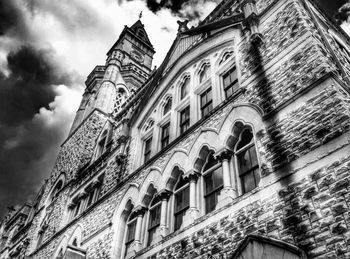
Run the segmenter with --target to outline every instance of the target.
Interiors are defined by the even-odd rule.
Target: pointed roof
[[[118,39],[110,49],[107,53],[108,56],[112,50],[117,46],[127,33],[131,34],[132,36],[136,38],[143,43],[144,43],[144,45],[148,47],[148,48],[151,52],[155,53],[154,47],[153,46],[150,41],[147,33],[144,27],[144,26],[140,20],[138,20],[130,27],[129,28],[126,24],[123,30],[120,34]]]

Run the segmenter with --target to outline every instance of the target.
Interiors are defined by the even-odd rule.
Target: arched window
[[[131,213],[127,221],[127,227],[125,241],[125,256],[126,256],[132,244],[135,239],[135,234],[137,221],[137,217],[136,213]]]
[[[174,195],[174,231],[179,230],[183,222],[183,219],[187,210],[189,207],[189,185],[188,181],[185,181],[182,176],[181,176],[175,186]]]
[[[203,82],[210,77],[210,65],[208,64],[204,64],[201,69],[200,73],[199,74],[199,82],[201,83]]]
[[[189,89],[190,77],[186,77],[182,83],[180,87],[180,100],[181,100],[185,98],[189,91]]]
[[[78,242],[76,237],[72,242],[72,246],[77,247],[78,247]]]
[[[58,254],[57,259],[63,259],[64,257],[64,253],[63,248],[61,248]]]
[[[250,127],[246,127],[240,132],[239,139],[235,147],[235,155],[237,166],[238,173],[240,181],[242,188],[242,192],[245,193],[250,191],[258,186],[260,179],[259,167],[255,145],[252,130]]]
[[[95,159],[99,158],[100,156],[109,151],[112,145],[112,139],[113,131],[111,126],[109,125],[107,126],[109,127],[105,129],[99,138],[98,142],[97,143],[96,151],[95,155]]]
[[[163,111],[163,115],[167,114],[171,109],[172,107],[172,98],[168,98],[164,106]]]
[[[215,209],[218,202],[218,197],[223,186],[223,177],[222,166],[220,162],[214,158],[213,153],[210,153],[205,164],[203,168],[204,191],[205,207],[205,213],[209,213]]]
[[[151,245],[156,235],[156,231],[159,225],[160,225],[161,209],[161,202],[160,198],[156,195],[154,195],[152,200],[151,201],[149,209],[149,214],[148,231],[148,235],[147,246]]]
[[[53,201],[57,196],[57,195],[62,188],[63,186],[63,182],[61,179],[55,186],[51,194],[51,201]]]

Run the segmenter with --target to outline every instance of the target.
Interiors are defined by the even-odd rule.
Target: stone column
[[[159,193],[159,195],[161,199],[161,214],[159,230],[160,236],[163,237],[167,235],[169,230],[167,222],[167,221],[168,201],[171,194],[171,192],[167,190],[161,190]]]
[[[133,250],[136,252],[140,250],[142,247],[142,225],[143,219],[146,209],[147,208],[142,207],[138,207],[135,212],[137,216],[136,220],[136,224],[135,233]]]
[[[197,186],[196,185],[198,179],[200,175],[197,171],[193,171],[188,174],[188,175],[184,177],[187,178],[189,182],[189,209],[186,211],[185,216],[183,222],[183,226],[186,226],[192,223],[193,221],[199,217],[199,210],[197,202],[197,195],[198,195],[196,190]]]
[[[218,198],[219,199],[218,203],[218,207],[221,207],[232,201],[236,196],[237,198],[237,190],[232,186],[231,175],[234,175],[234,172],[230,172],[230,169],[229,162],[232,156],[233,155],[231,151],[227,149],[225,149],[220,151],[214,156],[219,160],[220,160],[222,164],[223,178],[223,189],[222,189]]]

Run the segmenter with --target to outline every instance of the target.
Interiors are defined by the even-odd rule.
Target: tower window
[[[212,95],[212,90],[210,86],[205,92],[201,94],[200,98],[201,106],[201,113],[202,117],[206,116],[213,108]]]
[[[238,84],[238,80],[236,67],[232,67],[228,72],[224,74],[223,79],[223,85],[225,93],[225,97],[227,98],[231,96],[234,92],[238,90],[239,85]]]
[[[216,206],[218,202],[218,197],[222,188],[223,188],[223,176],[221,163],[214,158],[212,154],[210,154],[204,167],[204,173],[203,171],[204,179],[204,190],[205,208],[205,212],[208,213],[214,210],[215,210]]]
[[[180,113],[180,134],[182,134],[189,128],[190,124],[190,106],[185,107]]]
[[[165,148],[169,143],[169,136],[170,126],[170,122],[168,123],[162,127],[161,144],[161,149]]]
[[[144,162],[147,162],[150,158],[151,154],[152,138],[151,136],[149,139],[148,137],[148,139],[144,141]]]
[[[260,180],[259,168],[257,156],[253,138],[252,130],[250,128],[246,128],[241,132],[240,136],[239,141],[236,146],[236,150],[235,152],[239,174],[240,181],[241,181],[242,188],[243,194],[250,191],[257,187]]]

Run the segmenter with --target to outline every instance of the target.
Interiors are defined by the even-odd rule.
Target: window
[[[144,162],[147,162],[150,158],[151,154],[152,138],[151,136],[149,139],[148,137],[148,139],[144,141]]]
[[[170,98],[168,98],[166,104],[164,106],[163,115],[167,114],[171,109],[172,105],[172,99]]]
[[[239,85],[238,84],[237,71],[235,67],[232,67],[228,72],[224,74],[223,79],[223,85],[225,93],[225,97],[227,98],[231,96],[236,90],[238,90]]]
[[[223,184],[222,167],[220,162],[213,157],[213,154],[210,154],[205,165],[203,170],[204,186],[205,209],[205,212],[208,213],[214,210],[218,202],[218,197],[222,188],[223,188]]]
[[[98,140],[98,144],[96,156],[97,158],[101,156],[103,154],[104,150],[107,140],[107,130],[105,130],[101,136],[99,142]]]
[[[165,148],[169,143],[169,137],[170,123],[168,123],[162,127],[161,144],[161,149]]]
[[[148,233],[148,237],[147,246],[149,246],[152,242],[154,239],[156,232],[157,228],[160,224],[161,204],[161,202],[159,198],[158,197],[154,197],[151,203],[151,206],[149,212],[149,220]]]
[[[131,244],[134,240],[135,238],[135,234],[136,228],[137,218],[135,213],[132,213],[129,218],[127,224],[127,230],[125,242],[126,248],[125,255],[127,254],[129,249],[130,249]]]
[[[57,196],[57,195],[62,188],[63,184],[62,180],[60,180],[56,185],[53,190],[51,196],[51,201],[53,201]]]
[[[212,90],[210,86],[205,92],[200,95],[201,110],[201,114],[203,118],[205,116],[213,109],[212,94]]]
[[[233,54],[233,51],[229,51],[225,53],[219,63],[219,65],[220,65],[230,58]]]
[[[189,207],[189,183],[182,178],[181,176],[178,182],[175,187],[174,198],[175,196],[174,211],[174,216],[175,220],[174,225],[174,231],[178,230],[181,227],[186,211]]]
[[[189,76],[188,78],[187,76],[184,81],[181,85],[180,90],[180,98],[181,100],[185,98],[188,93],[188,89],[189,91],[188,87],[190,80]]]
[[[243,193],[248,192],[257,187],[260,180],[259,168],[257,156],[255,147],[254,143],[253,134],[251,128],[246,128],[241,132],[238,143],[236,144],[235,153],[237,164],[238,171]]]
[[[79,214],[82,201],[83,200],[78,200],[80,201],[77,201],[76,205],[74,207],[73,211],[74,215],[73,213],[73,218],[74,218]]]
[[[201,83],[203,82],[210,77],[210,68],[209,64],[204,64],[202,67],[202,68],[199,74],[199,82]]]
[[[180,113],[180,134],[182,134],[189,128],[190,124],[190,106],[185,107]]]

